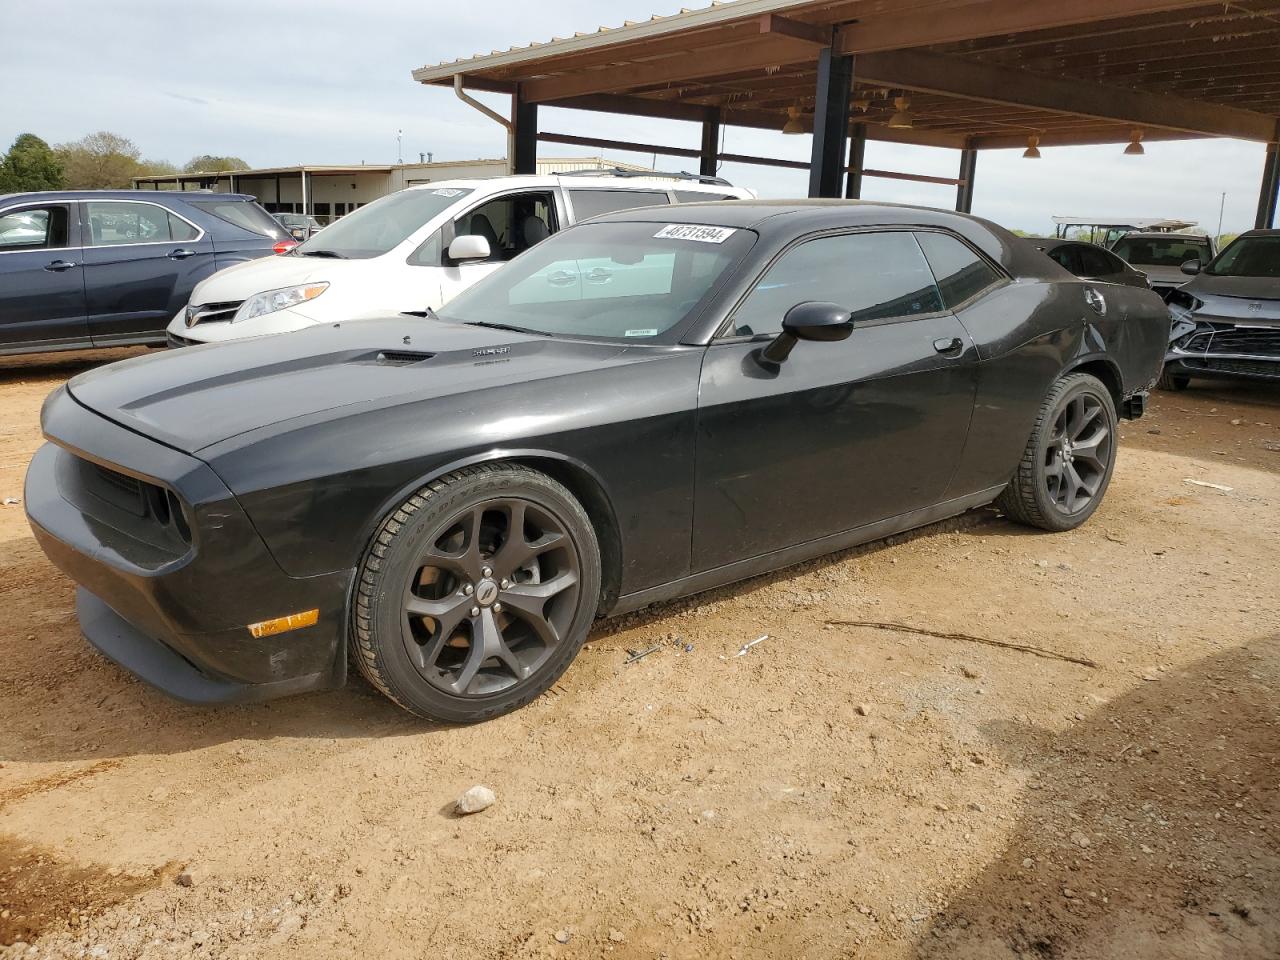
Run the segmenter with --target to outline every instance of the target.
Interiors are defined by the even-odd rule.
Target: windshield
[[[412,188],[380,198],[344,216],[295,249],[293,255],[319,254],[347,259],[367,259],[384,254],[396,247],[428,222],[451,207],[472,190],[460,188],[444,188],[426,189]]]
[[[439,314],[442,318],[466,323],[494,325],[556,335],[643,340],[659,337],[683,321],[711,293],[718,280],[754,244],[755,233],[741,229],[646,222],[609,222],[580,225],[542,242],[456,297]]]
[[[1204,272],[1214,276],[1280,278],[1280,235],[1241,237],[1230,244],[1209,266]]]
[[[1176,268],[1191,260],[1207,261],[1210,257],[1209,239],[1178,237],[1142,237],[1128,236],[1120,240],[1111,248],[1113,253],[1132,264]]]

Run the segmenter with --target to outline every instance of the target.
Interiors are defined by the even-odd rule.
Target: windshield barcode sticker
[[[627,337],[647,337],[656,336],[660,332],[656,329],[630,329],[625,331],[624,336]]]
[[[450,188],[438,188],[430,191],[433,195],[450,198],[463,195],[466,191],[460,189]]]
[[[682,225],[668,225],[654,235],[654,239],[678,239],[717,244],[721,244],[736,232],[736,228],[684,224]]]

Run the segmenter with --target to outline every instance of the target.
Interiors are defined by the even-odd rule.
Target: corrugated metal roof
[[[600,26],[593,32],[576,32],[573,37],[554,37],[547,41],[511,47],[504,51],[497,50],[419,68],[412,72],[413,80],[425,83],[437,82],[467,71],[458,69],[463,66],[478,70],[515,65],[527,60],[552,55],[586,51],[602,45],[654,38],[685,30],[755,17],[768,13],[793,12],[805,8],[820,8],[825,4],[812,0],[712,0],[709,6],[702,8],[683,8],[677,14],[652,16],[646,21],[627,21],[616,27]]]

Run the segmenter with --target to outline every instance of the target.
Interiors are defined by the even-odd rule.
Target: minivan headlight
[[[245,300],[238,309],[232,319],[232,323],[254,318],[296,306],[314,299],[322,294],[330,286],[326,281],[277,289],[259,293]]]

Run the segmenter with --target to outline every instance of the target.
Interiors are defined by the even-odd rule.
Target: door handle
[[[963,341],[958,337],[952,338],[942,338],[936,339],[933,343],[933,347],[937,353],[945,355],[958,355],[963,349]]]
[[[566,271],[558,271],[548,275],[547,278],[548,283],[554,286],[567,286],[576,282],[577,275]]]
[[[76,263],[59,259],[49,263],[44,269],[50,272],[62,272],[75,267]]]
[[[172,260],[181,260],[196,255],[196,251],[184,248],[180,248],[172,251],[166,256]]]

